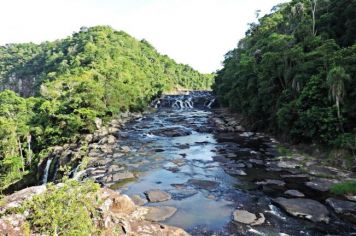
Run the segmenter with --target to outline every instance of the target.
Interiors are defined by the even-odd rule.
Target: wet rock
[[[227,167],[224,169],[226,173],[233,175],[246,176],[247,174],[244,170],[240,169],[230,168]]]
[[[154,135],[168,137],[173,137],[186,136],[191,134],[191,131],[187,129],[178,127],[168,127],[170,128],[165,128],[154,130],[153,129],[150,133]]]
[[[235,210],[233,213],[234,222],[235,221],[245,224],[251,224],[257,220],[257,219],[256,215],[245,210]]]
[[[187,149],[191,146],[188,144],[180,144],[176,146],[178,147],[176,148],[183,149]]]
[[[309,180],[309,176],[305,174],[287,174],[285,175],[281,175],[281,178],[292,181],[292,180],[305,181]]]
[[[112,165],[108,168],[108,172],[117,172],[125,169],[124,168],[124,167],[117,165]]]
[[[284,209],[285,211],[294,216],[307,219],[314,222],[324,222],[328,223],[329,221],[329,216],[328,218],[329,213],[326,207],[320,203],[316,201],[311,199],[295,198],[289,199],[281,197],[277,197],[279,198],[272,199],[272,201]]]
[[[257,185],[276,185],[281,187],[285,186],[286,183],[284,181],[273,179],[267,179],[263,181],[256,182]]]
[[[147,196],[148,201],[153,202],[161,202],[166,201],[171,199],[171,195],[169,193],[156,189],[154,190],[150,190],[145,192],[146,198]]]
[[[314,190],[322,192],[326,192],[330,190],[331,186],[337,182],[336,180],[320,178],[318,178],[311,181],[305,183],[306,186]]]
[[[135,178],[134,174],[130,172],[126,171],[128,172],[122,172],[113,174],[112,177],[112,181],[116,182],[117,181],[122,181],[120,180]]]
[[[188,182],[188,184],[192,185],[198,188],[209,190],[210,190],[214,189],[218,187],[219,183],[214,181],[209,180],[193,179],[189,179]]]
[[[284,192],[284,194],[294,197],[305,197],[305,195],[299,191],[297,190],[288,190]]]
[[[143,198],[138,195],[134,195],[130,197],[132,198],[131,199],[136,205],[141,206],[147,203],[147,200],[144,198]]]
[[[176,184],[171,184],[171,186],[176,188],[177,189],[184,189],[186,187],[184,183],[174,183]]]
[[[102,122],[103,124],[102,119],[99,118],[95,118],[94,122],[95,124],[97,129],[100,129],[102,126]]]
[[[193,189],[177,189],[175,190],[170,191],[170,192],[173,196],[174,199],[179,199],[179,200],[193,196],[199,192]]]
[[[127,153],[131,151],[131,148],[128,146],[121,146],[120,149],[122,152]]]
[[[260,165],[264,165],[264,164],[263,160],[257,159],[249,159],[248,161],[253,164]]]
[[[356,224],[356,203],[354,202],[336,199],[334,198],[328,198],[326,201],[336,213],[340,215],[349,220],[355,224]]]
[[[300,168],[302,165],[301,163],[295,160],[281,160],[277,163],[277,167],[284,168],[288,168],[292,169],[296,168]]]
[[[264,213],[259,213],[259,218],[254,214],[249,212],[245,210],[235,210],[233,213],[233,215],[234,221],[245,224],[254,225],[260,225],[264,223],[265,222],[265,218],[263,214]]]
[[[160,206],[156,207],[146,207],[146,208],[148,211],[146,215],[144,216],[146,220],[158,222],[156,221],[163,221],[169,218],[174,215],[177,210],[176,208],[168,206]]]
[[[176,159],[170,161],[178,166],[181,166],[185,165],[185,159],[181,158],[180,159]]]

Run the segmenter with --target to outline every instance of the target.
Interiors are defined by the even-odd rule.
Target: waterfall
[[[171,108],[179,110],[192,109],[198,108],[199,109],[211,109],[211,108],[213,104],[216,100],[214,95],[209,91],[189,91],[191,92],[180,93],[182,94],[165,95],[160,98],[154,100],[151,104],[151,106],[159,109],[160,108]]]
[[[50,167],[52,160],[53,159],[48,159],[46,163],[46,168],[45,166],[44,174],[42,180],[42,184],[46,184],[48,180],[48,178]]]

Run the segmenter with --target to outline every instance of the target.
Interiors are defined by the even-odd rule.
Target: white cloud
[[[255,20],[255,10],[260,9],[266,14],[274,5],[288,0],[31,0],[0,0],[1,13],[0,18],[0,44],[19,42],[38,42],[63,38],[78,30],[82,26],[109,25],[116,29],[125,31],[137,38],[144,38],[151,42],[161,53],[166,54],[181,63],[189,64],[202,72],[212,72],[218,69],[225,53],[235,47],[239,39],[243,37],[248,23]]]

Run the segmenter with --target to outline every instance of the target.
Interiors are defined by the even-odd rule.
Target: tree
[[[340,106],[342,101],[345,96],[345,82],[351,79],[350,78],[350,77],[342,67],[338,66],[332,68],[329,72],[327,76],[327,82],[329,86],[330,90],[329,96],[335,103],[337,111],[337,115],[340,122],[341,124],[341,117]]]

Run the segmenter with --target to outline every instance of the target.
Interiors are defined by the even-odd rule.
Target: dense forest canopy
[[[294,0],[288,3],[276,6],[271,13],[260,18],[258,23],[252,23],[244,38],[239,42],[237,47],[226,54],[222,69],[217,72],[214,88],[222,103],[243,114],[254,128],[265,129],[280,134],[289,139],[298,142],[314,142],[355,150],[356,146],[356,43],[356,0]]]
[[[159,54],[146,40],[139,41],[122,31],[116,31],[106,25],[88,28],[83,27],[80,31],[65,39],[39,44],[28,43],[22,44],[10,44],[0,47],[0,90],[4,90],[0,95],[0,173],[1,179],[0,190],[18,179],[31,170],[36,170],[41,154],[45,155],[47,147],[74,141],[78,138],[80,134],[92,132],[95,127],[94,120],[98,118],[107,119],[121,112],[140,110],[144,109],[151,100],[163,92],[178,88],[193,89],[205,89],[210,88],[212,81],[212,75],[203,75],[186,65],[178,64],[167,56]]]

